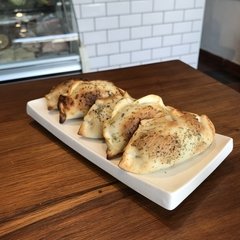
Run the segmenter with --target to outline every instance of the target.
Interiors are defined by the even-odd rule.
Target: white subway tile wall
[[[90,67],[87,71],[94,71],[111,69],[170,60],[179,59],[195,68],[197,67],[205,2],[205,0],[103,0],[73,0],[74,6],[79,28],[81,41],[89,58],[88,62]],[[82,59],[83,61],[88,59]]]

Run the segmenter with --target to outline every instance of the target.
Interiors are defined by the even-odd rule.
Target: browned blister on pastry
[[[97,99],[110,97],[112,96],[121,94],[123,91],[112,83],[107,81],[99,80],[94,80],[92,81],[83,81],[78,84],[73,84],[69,89],[68,93],[64,95],[60,95],[58,102],[58,107],[60,116],[59,120],[61,124],[68,119],[81,118],[85,116],[91,107]]]
[[[195,114],[186,112],[181,112],[175,109],[171,108],[169,114],[161,117],[141,121],[141,123],[126,147],[123,156],[119,163],[119,167],[127,171],[140,174],[144,174],[153,172],[170,167],[188,160],[197,155],[205,151],[212,143],[214,139],[215,131],[214,125],[212,123],[206,115],[199,116]]]
[[[51,89],[49,93],[45,95],[45,98],[47,102],[47,106],[48,110],[53,110],[57,109],[59,96],[65,94],[67,94],[70,87],[74,84],[75,84],[82,81],[78,80],[75,80],[71,79],[72,80],[69,80],[62,82]]]

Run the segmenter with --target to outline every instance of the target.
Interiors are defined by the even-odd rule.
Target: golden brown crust
[[[116,95],[106,98],[97,99],[96,101],[89,110],[87,114],[85,115],[82,123],[79,130],[78,134],[89,138],[103,138],[103,126],[105,122],[111,118],[111,115],[115,105],[116,105],[118,101],[124,98],[132,98],[125,92],[121,92],[121,90],[120,89],[120,94]]]
[[[159,96],[153,95],[149,95],[133,102],[129,102],[124,105],[120,102],[116,105],[114,110],[115,114],[113,114],[112,118],[106,123],[103,129],[103,133],[107,146],[107,158],[110,159],[123,152],[124,149],[133,134],[137,128],[139,124],[142,119],[147,119],[152,118],[155,116],[161,116],[164,111],[164,103],[163,105],[162,100]]]
[[[59,96],[62,95],[67,94],[71,86],[77,82],[80,82],[80,80],[75,79],[72,79],[65,81],[53,87],[48,94],[45,95],[45,98],[47,102],[47,106],[48,110],[52,110],[57,109],[58,101]]]
[[[50,92],[44,96],[47,101],[48,110],[59,109],[59,122],[63,123],[68,119],[84,117],[84,121],[80,127],[78,134],[86,137],[95,138],[104,138],[107,145],[107,158],[111,159],[118,156],[123,153],[122,157],[119,163],[119,167],[127,171],[140,174],[149,173],[162,169],[167,168],[192,158],[206,150],[212,143],[214,139],[215,131],[214,125],[206,115],[199,116],[193,113],[181,111],[172,107],[164,105],[161,98],[156,95],[148,95],[137,100],[133,99],[123,90],[116,87],[113,83],[101,80],[86,81],[76,80],[69,80],[52,88]]]
[[[169,114],[160,118],[156,118],[148,120],[143,120],[139,126],[139,127],[127,145],[119,165],[123,169],[135,173],[141,174],[153,172],[162,169],[170,167],[176,164],[187,160],[198,154],[202,153],[204,151],[210,146],[214,139],[215,131],[213,124],[205,115],[199,116],[193,113],[181,112],[177,110],[169,111]]]
[[[94,104],[96,100],[100,98],[104,98],[116,95],[123,91],[116,87],[113,83],[101,80],[95,80],[93,81],[84,81],[78,84],[72,85],[68,91],[68,93],[59,99],[58,103],[60,116],[60,122],[63,123],[66,119],[80,118],[84,117],[87,113],[92,105]]]

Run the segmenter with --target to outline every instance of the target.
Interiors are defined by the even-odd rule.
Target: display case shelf
[[[50,42],[54,43],[61,42],[65,42],[78,41],[79,36],[78,35],[77,33],[68,33],[66,34],[51,35],[45,36],[32,37],[26,38],[18,38],[13,40],[12,42],[15,43],[20,43],[24,44],[33,43],[37,43]]]
[[[74,12],[72,2],[61,0],[41,1],[42,5],[39,5],[39,0],[31,1],[31,7],[35,6],[35,9],[29,9],[27,3],[30,1],[15,1],[19,3],[22,2],[23,6],[14,8],[12,2],[8,4],[9,1],[0,2],[1,7],[0,22],[0,81],[17,80],[30,77],[60,73],[64,73],[72,71],[81,71],[80,56],[79,52],[80,42],[77,23]],[[44,7],[43,2],[49,5]],[[5,8],[2,7],[6,4]]]

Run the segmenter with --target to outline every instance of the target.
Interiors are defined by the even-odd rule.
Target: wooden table
[[[166,62],[116,70],[47,79],[0,84],[0,137],[0,239],[7,239],[145,239],[239,239],[240,233],[240,196],[239,192],[240,182],[240,172],[239,168],[240,154],[240,94],[179,61]],[[89,79],[106,79],[112,81],[118,86],[128,91],[133,97],[138,98],[151,93],[160,95],[166,104],[188,111],[207,114],[214,123],[218,133],[232,137],[234,141],[234,150],[217,169],[185,200],[173,211],[166,210],[127,187],[102,170],[97,167],[62,143],[26,114],[26,103],[30,100],[42,97],[54,84],[73,77],[79,77]]]

